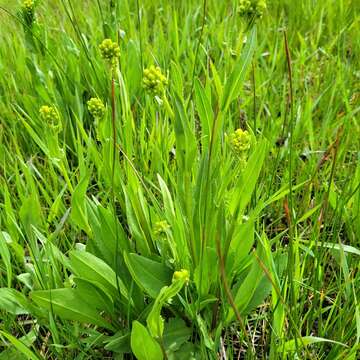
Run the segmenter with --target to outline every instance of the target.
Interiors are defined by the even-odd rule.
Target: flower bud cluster
[[[143,75],[143,86],[147,91],[153,95],[158,95],[158,96],[163,94],[166,86],[168,83],[168,81],[166,77],[161,71],[160,67],[156,67],[152,65],[148,68],[144,70]]]

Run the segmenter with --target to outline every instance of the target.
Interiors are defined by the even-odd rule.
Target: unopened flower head
[[[172,282],[179,280],[184,280],[187,285],[190,279],[190,275],[189,271],[185,269],[182,269],[178,271],[175,271],[173,275]]]
[[[152,65],[148,68],[144,70],[143,75],[143,87],[153,95],[162,95],[164,92],[165,88],[168,83],[168,81],[166,77],[161,71],[160,67],[156,67]]]
[[[233,150],[236,155],[241,156],[250,148],[251,144],[251,137],[247,130],[237,129],[235,132],[230,135],[229,140],[231,146]]]
[[[102,58],[108,61],[112,67],[112,68],[116,68],[118,61],[119,56],[120,58],[120,49],[118,44],[110,39],[105,39],[99,46],[99,48]]]
[[[22,8],[28,12],[33,12],[34,8],[35,5],[34,0],[24,0],[22,4]]]
[[[240,15],[245,17],[252,18],[261,18],[263,15],[266,9],[266,0],[240,0],[239,6],[238,8]]]
[[[166,220],[162,220],[155,223],[154,229],[154,233],[157,235],[162,235],[166,233],[166,232],[170,227]]]
[[[100,98],[91,98],[87,103],[88,109],[91,115],[96,119],[101,119],[104,115],[106,110],[104,105]]]
[[[43,105],[39,110],[40,118],[49,126],[53,129],[57,131],[61,130],[61,123],[59,114],[56,108],[52,106]]]
[[[24,19],[27,24],[27,25],[31,25],[34,22],[35,18],[35,4],[34,0],[24,0],[22,4],[22,12]]]

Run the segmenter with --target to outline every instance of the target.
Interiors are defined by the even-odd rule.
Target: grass
[[[31,14],[25,14],[21,3],[0,0],[0,359],[338,359],[357,360],[360,352],[359,262],[360,250],[360,170],[359,3],[354,0],[269,1],[263,17],[251,20],[241,15],[238,0],[175,1],[38,1]],[[168,80],[150,90],[143,86],[143,69],[156,65]],[[106,37],[119,44],[120,57],[110,66],[98,47]],[[94,118],[86,103],[96,97],[106,106]],[[46,119],[38,110],[46,104],[56,111]]]

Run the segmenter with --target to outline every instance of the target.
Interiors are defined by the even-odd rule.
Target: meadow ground
[[[360,359],[360,120],[360,57],[359,0],[275,0],[266,2],[259,0],[180,0],[96,0],[0,1],[0,359],[187,359]]]

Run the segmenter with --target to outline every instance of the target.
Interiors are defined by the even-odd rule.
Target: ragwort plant
[[[350,133],[360,128],[355,116],[359,109],[351,101],[357,89],[352,80],[356,59],[348,58],[343,47],[343,31],[353,31],[354,17],[343,9],[346,2],[298,5],[283,1],[268,8],[273,16],[264,16],[264,1],[206,2],[201,9],[191,1],[155,5],[149,2],[98,3],[84,10],[81,4],[63,0],[63,32],[51,32],[51,20],[41,16],[51,5],[46,3],[37,8],[37,19],[50,24],[39,28],[36,41],[43,41],[44,53],[23,45],[34,40],[17,34],[18,46],[5,38],[0,65],[4,68],[17,67],[8,79],[0,77],[1,111],[1,168],[0,259],[1,358],[100,358],[174,359],[259,358],[282,359],[303,358],[356,359],[358,349],[358,250],[360,166],[355,152],[359,144]],[[279,29],[287,18],[294,62],[288,61]],[[296,87],[290,104],[289,72]],[[200,21],[205,23],[200,39],[195,36]],[[329,41],[319,22],[337,39]],[[313,29],[297,22],[305,17]],[[321,65],[325,79],[315,78]],[[304,70],[315,67],[304,81]],[[143,63],[162,66],[143,69]],[[334,63],[341,70],[333,77]],[[166,77],[161,69],[170,69]]]

